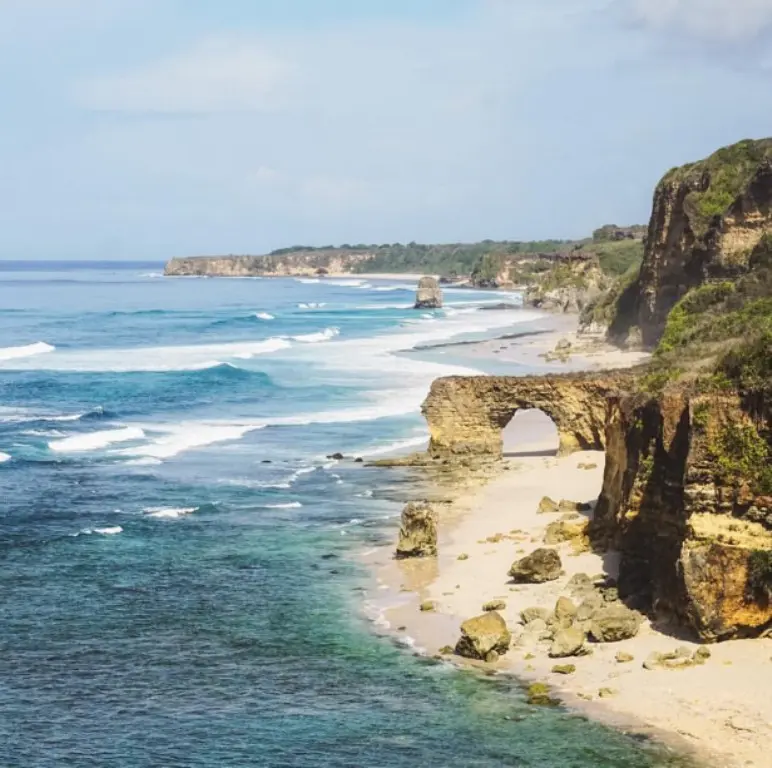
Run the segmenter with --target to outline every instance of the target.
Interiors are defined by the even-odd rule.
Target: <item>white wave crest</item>
[[[269,313],[265,312],[257,312],[254,316],[258,319],[267,321],[274,320],[275,316]]]
[[[340,330],[338,328],[330,327],[321,332],[297,336],[292,337],[294,341],[305,343],[317,343],[331,340],[340,334]]]
[[[261,429],[266,425],[258,424],[235,425],[191,422],[174,426],[161,428],[156,425],[144,425],[148,433],[152,430],[162,431],[162,436],[156,438],[147,443],[118,450],[114,452],[119,455],[159,460],[172,458],[182,453],[218,443],[235,441],[240,439],[250,432]]]
[[[295,281],[304,284],[316,284],[321,283],[321,279],[317,278],[295,278]]]
[[[200,371],[226,364],[231,360],[243,360],[289,348],[292,344],[287,338],[273,337],[265,340],[202,345],[117,349],[79,350],[60,352],[40,362],[22,360],[9,364],[16,369],[34,369],[94,372],[157,372]]]
[[[146,516],[161,519],[177,519],[185,516],[197,511],[198,507],[184,508],[162,507],[149,507],[142,510],[142,511]]]
[[[270,509],[298,509],[303,507],[302,503],[298,502],[289,502],[291,503],[275,504],[268,504],[264,505],[265,508]]]
[[[299,309],[306,310],[314,310],[323,308],[327,305],[324,303],[318,303],[313,302],[309,303],[300,303],[297,305]]]
[[[75,435],[61,440],[49,442],[48,448],[55,452],[66,453],[87,452],[101,449],[115,443],[134,441],[143,439],[145,435],[144,430],[134,427],[125,427],[125,428]]]
[[[0,464],[5,463],[11,460],[12,456],[4,452],[0,452]]]
[[[0,348],[0,361],[3,361],[29,357],[49,353],[55,351],[55,347],[44,342],[39,342],[28,345],[12,347]]]
[[[117,535],[123,532],[123,528],[120,526],[114,526],[110,527],[96,528],[90,529],[92,528],[83,529],[80,533],[84,535],[102,535],[106,536],[113,535]]]

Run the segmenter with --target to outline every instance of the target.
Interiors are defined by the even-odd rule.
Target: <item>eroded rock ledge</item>
[[[749,398],[731,390],[704,392],[680,385],[657,395],[640,392],[638,371],[535,377],[453,377],[436,380],[423,407],[432,435],[426,462],[457,467],[502,457],[502,431],[518,410],[538,408],[550,416],[559,429],[561,451],[606,450],[605,478],[591,531],[594,548],[620,550],[619,593],[630,605],[650,614],[653,619],[691,630],[704,641],[757,636],[772,630],[772,470],[768,437],[772,432],[772,405],[760,396]]]
[[[606,442],[607,404],[609,395],[627,390],[634,380],[636,374],[626,371],[594,374],[522,377],[447,377],[434,381],[422,410],[428,422],[431,438],[429,453],[434,458],[457,458],[462,457],[501,458],[503,449],[502,431],[519,410],[538,409],[547,414],[558,427],[561,455],[581,450],[604,450]]]

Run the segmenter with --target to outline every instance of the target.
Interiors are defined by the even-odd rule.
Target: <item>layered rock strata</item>
[[[436,458],[469,456],[476,457],[501,458],[503,449],[502,431],[519,410],[540,409],[552,419],[559,432],[561,455],[580,450],[602,450],[605,446],[607,399],[610,394],[630,388],[635,374],[614,372],[603,375],[572,375],[548,377],[447,377],[435,381],[423,406],[431,435],[429,453]]]

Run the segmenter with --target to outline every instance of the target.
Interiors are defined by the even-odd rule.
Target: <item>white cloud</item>
[[[168,114],[255,111],[269,111],[277,107],[292,78],[292,70],[287,61],[264,46],[235,39],[219,39],[207,41],[182,54],[164,59],[129,74],[100,76],[81,83],[76,88],[76,97],[80,103],[95,110]]]
[[[699,38],[717,41],[738,42],[756,37],[772,24],[772,0],[632,0],[631,6],[634,17],[637,21],[653,28],[686,32]]]

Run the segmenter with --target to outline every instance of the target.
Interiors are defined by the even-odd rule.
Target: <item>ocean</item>
[[[427,431],[418,409],[434,377],[473,370],[447,346],[425,354],[406,351],[459,339],[479,339],[534,327],[539,316],[527,310],[479,311],[502,295],[448,290],[446,309],[420,313],[411,308],[414,285],[403,281],[163,278],[159,264],[0,264],[0,766],[7,768],[326,766],[520,766],[530,768],[650,768],[683,764],[657,747],[560,709],[529,707],[516,680],[459,672],[385,635],[366,608],[373,583],[358,554],[394,540],[401,503],[418,480],[407,471],[387,472],[327,456],[372,457],[417,450],[426,445]]]

